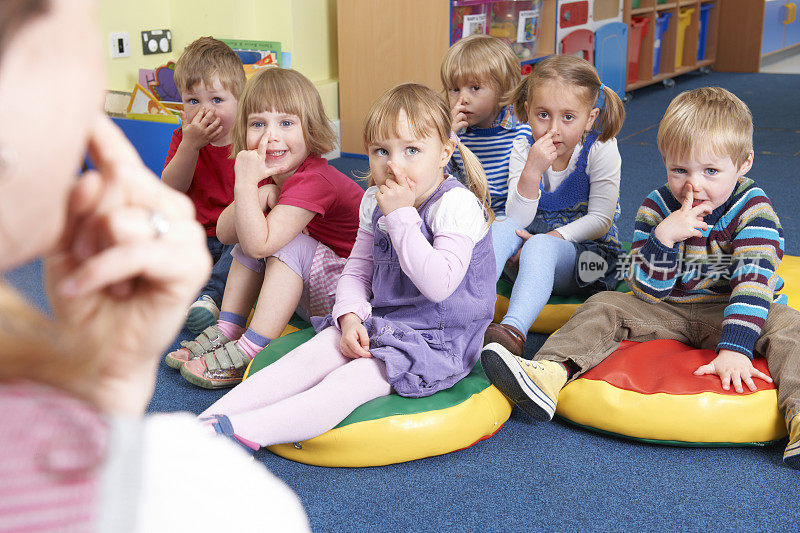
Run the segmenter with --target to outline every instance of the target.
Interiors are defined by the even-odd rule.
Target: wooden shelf
[[[626,84],[626,90],[629,91],[666,80],[713,64],[716,56],[720,5],[723,0],[675,0],[662,4],[657,4],[653,1],[641,0],[643,5],[636,9],[631,9],[631,0],[626,0],[624,4],[624,21],[629,24],[634,16],[650,19],[647,32],[640,45],[637,79]],[[653,74],[655,43],[656,20],[663,12],[672,14],[668,28],[662,37],[659,60],[660,71]],[[710,12],[706,36],[704,60],[697,60],[701,31],[700,8],[701,4],[713,1],[714,6]],[[677,58],[679,50],[678,15],[684,8],[694,8],[688,25],[684,30],[681,55]],[[680,66],[675,67],[676,59]]]

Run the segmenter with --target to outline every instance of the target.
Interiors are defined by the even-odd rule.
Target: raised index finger
[[[265,134],[261,138],[257,147],[257,152],[262,162],[266,162],[266,153],[269,140],[269,136]]]
[[[90,136],[88,150],[93,163],[103,175],[113,171],[116,165],[143,165],[139,155],[119,128],[106,116],[102,114],[96,121]]]
[[[691,209],[694,201],[693,194],[692,186],[687,183],[684,187],[684,200],[682,206],[682,210],[687,211]]]

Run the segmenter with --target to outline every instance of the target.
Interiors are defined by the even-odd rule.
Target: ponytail
[[[528,123],[528,117],[525,104],[528,100],[532,77],[529,75],[521,80],[513,89],[504,95],[500,102],[501,107],[505,107],[511,105],[518,120],[523,123]]]
[[[491,208],[491,201],[486,174],[481,163],[471,150],[458,139],[455,144],[459,150],[464,170],[464,177],[465,183],[468,188],[482,203],[487,215],[487,224],[491,224],[494,219],[494,214]]]
[[[607,86],[601,84],[601,89],[598,93],[602,92],[603,103],[598,116],[597,123],[602,126],[602,130],[598,138],[599,141],[606,142],[616,136],[619,132],[623,124],[625,116],[624,104],[616,92]]]

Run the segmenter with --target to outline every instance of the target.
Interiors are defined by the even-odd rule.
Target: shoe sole
[[[485,347],[481,354],[481,362],[485,373],[492,384],[496,386],[501,393],[532,418],[538,421],[551,421],[555,412],[555,404],[525,372],[513,355],[504,347],[497,343],[491,343]]]
[[[184,379],[197,386],[208,389],[215,389],[230,388],[235,386],[242,382],[242,378],[227,380],[217,380],[196,375],[184,367],[186,366],[181,366],[180,371],[181,375]]]
[[[800,469],[800,441],[789,445],[784,452],[783,459],[786,464],[792,468],[796,469]]]
[[[217,323],[217,319],[211,311],[203,308],[194,308],[189,311],[186,322],[187,329],[192,333],[199,334],[208,327]]]

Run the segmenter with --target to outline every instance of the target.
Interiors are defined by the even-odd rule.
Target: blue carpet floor
[[[378,468],[344,469],[314,467],[288,461],[261,450],[256,457],[297,492],[307,509],[314,531],[533,531],[608,530],[685,531],[797,531],[800,526],[800,505],[795,491],[800,485],[800,472],[784,467],[781,457],[785,442],[760,448],[683,448],[643,444],[592,433],[562,422],[536,423],[516,411],[497,435],[468,449],[438,457]],[[751,174],[771,196],[786,231],[787,254],[800,255],[800,222],[797,218],[800,199],[795,179],[800,158],[800,76],[714,73],[710,75],[692,74],[678,78],[675,88],[652,87],[639,90],[627,105],[628,119],[618,138],[623,159],[620,228],[622,237],[630,241],[635,211],[645,195],[665,181],[665,172],[654,142],[657,125],[670,99],[680,91],[705,85],[719,85],[734,91],[751,107],[755,119],[756,159]],[[223,393],[197,389],[183,380],[177,372],[162,365],[150,411],[201,411]],[[40,306],[47,306],[41,291],[39,263],[30,264],[7,276]],[[367,168],[365,159],[340,159],[332,162],[345,173]],[[528,350],[530,356],[544,340],[544,335],[530,335]]]

